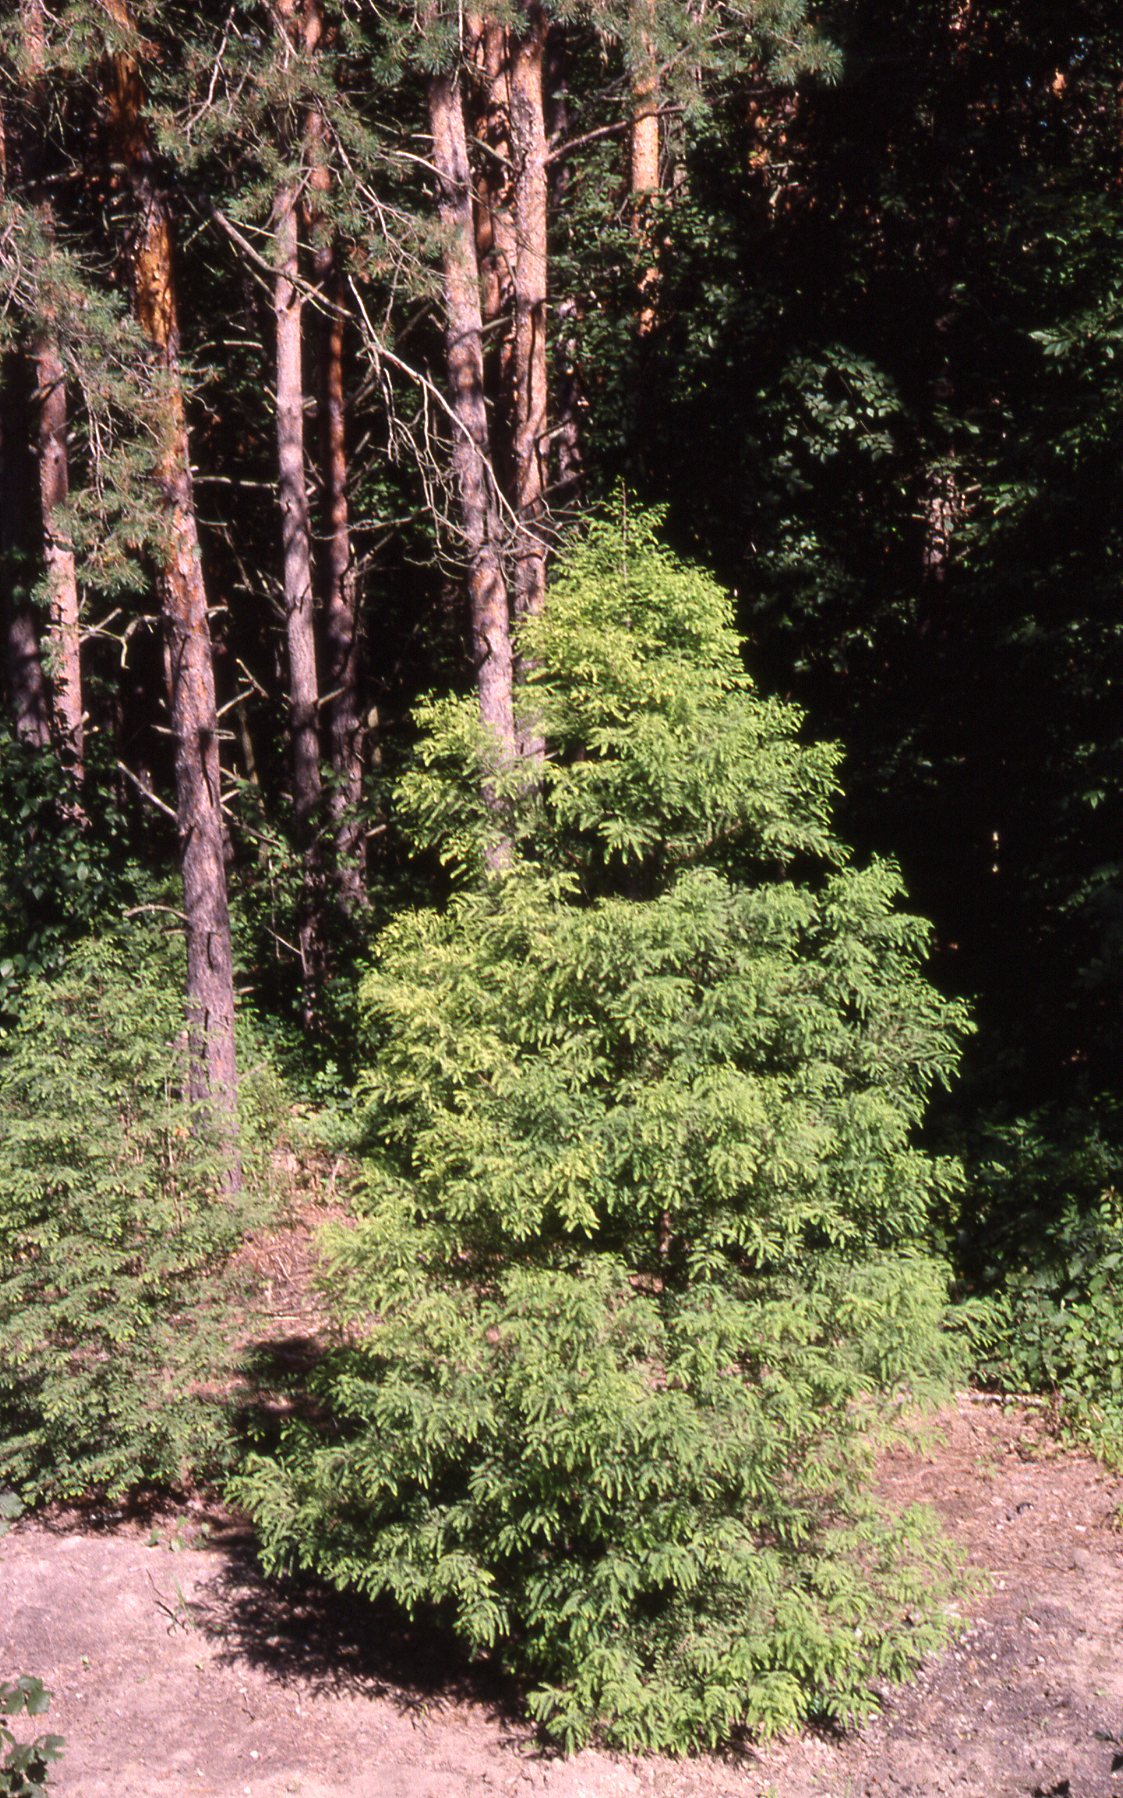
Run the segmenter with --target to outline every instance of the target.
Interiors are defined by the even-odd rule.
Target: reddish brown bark
[[[505,25],[472,17],[467,22],[467,37],[478,93],[474,122],[474,137],[487,148],[480,158],[475,183],[475,233],[484,339],[484,378],[489,417],[493,465],[505,489],[510,487],[512,472],[512,417],[514,338],[514,277],[517,249],[512,198],[512,154],[510,120],[509,35]]]
[[[56,340],[48,328],[36,337],[34,354],[37,382],[35,395],[39,486],[50,613],[51,677],[52,706],[60,755],[77,780],[82,779],[84,756],[84,716],[80,654],[81,634],[75,553],[61,518],[70,494],[67,443],[69,424],[65,375]]]
[[[307,862],[314,849],[316,816],[321,792],[318,727],[319,691],[316,663],[313,599],[311,522],[305,473],[303,346],[303,302],[299,266],[299,175],[295,175],[276,191],[273,216],[276,275],[273,295],[276,363],[276,430],[283,561],[283,597],[289,670],[289,687],[294,809],[299,839]],[[294,0],[278,0],[277,14],[281,30],[294,44],[299,30]]]
[[[332,264],[319,263],[330,311],[323,337],[320,377],[324,483],[328,530],[324,572],[323,632],[328,686],[327,721],[332,780],[328,806],[333,835],[337,886],[342,906],[351,912],[366,904],[365,843],[362,815],[362,722],[359,701],[359,641],[356,581],[351,552],[344,374],[344,331],[343,284],[334,249],[328,252]]]
[[[649,29],[641,22],[639,40],[641,52],[639,64],[632,80],[632,119],[630,139],[630,189],[633,199],[659,192],[660,182],[659,79],[654,47]],[[645,18],[652,12],[651,0],[640,0],[641,15]]]
[[[438,209],[445,236],[443,270],[446,317],[446,351],[451,402],[455,420],[452,455],[461,533],[465,548],[472,643],[481,717],[505,759],[514,756],[513,674],[507,591],[502,560],[502,519],[491,467],[491,446],[485,402],[481,304],[473,216],[473,193],[459,80],[455,74],[438,74],[429,78],[428,93],[434,164],[438,174]]]
[[[630,143],[630,185],[633,233],[645,265],[640,275],[638,325],[640,335],[649,335],[655,323],[659,274],[655,257],[652,218],[652,203],[660,188],[659,72],[654,37],[654,0],[638,0],[636,13],[637,51],[632,78],[632,119]]]
[[[537,4],[528,6],[526,30],[513,42],[510,59],[510,108],[516,259],[514,273],[515,316],[513,433],[514,503],[520,529],[515,548],[514,608],[517,619],[538,613],[544,604],[546,581],[546,546],[542,531],[545,485],[543,460],[547,442],[548,367],[547,362],[547,301],[548,153],[543,104],[543,72],[546,36],[546,19]]]
[[[313,247],[313,271],[320,294],[317,384],[326,539],[321,565],[323,656],[327,693],[323,701],[331,776],[327,805],[333,843],[336,892],[345,912],[359,911],[366,903],[365,834],[361,813],[363,728],[359,694],[359,638],[358,597],[351,543],[344,364],[346,291],[338,240],[326,215],[331,176],[327,160],[325,122],[318,108],[310,108],[305,120],[304,137],[308,174],[306,210]],[[320,0],[306,0],[303,29],[305,50],[313,52],[323,40],[323,18]]]
[[[278,191],[274,206],[275,279],[274,298],[278,488],[282,535],[282,594],[287,649],[294,819],[304,870],[297,932],[301,961],[304,1024],[313,1022],[322,967],[319,909],[320,865],[317,825],[322,786],[319,756],[319,688],[316,662],[310,513],[305,476],[302,299],[299,285],[298,184],[295,180]]]
[[[125,173],[135,215],[127,259],[136,316],[149,344],[162,407],[163,436],[154,471],[164,501],[165,531],[156,574],[165,632],[165,660],[175,759],[178,828],[186,924],[190,1096],[205,1103],[228,1139],[228,1173],[232,1184],[240,1178],[233,1138],[237,1099],[232,956],[227,898],[220,788],[219,746],[211,638],[192,487],[187,424],[181,373],[170,216],[156,180],[152,141],[144,116],[144,87],[138,64],[130,51],[119,51],[110,58],[106,96],[115,156]],[[116,28],[131,35],[133,23],[123,0],[102,0]]]

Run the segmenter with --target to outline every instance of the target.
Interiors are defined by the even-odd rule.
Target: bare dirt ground
[[[945,1419],[945,1440],[921,1454],[894,1454],[884,1466],[884,1487],[892,1501],[929,1500],[991,1582],[971,1603],[970,1627],[957,1646],[927,1664],[913,1687],[888,1696],[881,1716],[859,1733],[837,1739],[809,1737],[731,1758],[673,1762],[588,1752],[567,1761],[542,1755],[503,1691],[375,1612],[308,1588],[277,1590],[259,1579],[243,1535],[200,1514],[163,1515],[153,1523],[25,1520],[0,1542],[0,1675],[38,1673],[55,1694],[47,1726],[66,1735],[67,1751],[56,1778],[60,1798],[343,1798],[480,1798],[503,1793],[552,1798],[995,1798],[1123,1798],[1123,1537],[1116,1521],[1123,1485],[1083,1456],[1051,1446],[1032,1415],[964,1398]]]

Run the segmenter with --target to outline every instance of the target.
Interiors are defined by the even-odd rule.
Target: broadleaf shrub
[[[1123,1466],[1123,1199],[1120,1176],[1121,1119],[1117,1105],[1101,1101],[1068,1114],[1037,1114],[985,1125],[971,1144],[971,1222],[965,1258],[974,1275],[975,1296],[962,1307],[961,1315],[979,1376],[1004,1390],[1048,1395],[1062,1433],[1081,1441],[1115,1466]]]
[[[62,1757],[65,1739],[55,1734],[43,1734],[29,1741],[21,1741],[4,1721],[0,1721],[0,1798],[44,1798],[49,1786],[51,1765]],[[0,1719],[17,1717],[24,1713],[30,1718],[41,1716],[49,1709],[50,1695],[38,1677],[23,1675],[12,1681],[0,1682]]]
[[[233,1443],[223,1390],[233,1377],[235,1340],[242,1328],[245,1297],[230,1269],[248,1224],[250,1200],[236,1202],[221,1187],[221,1147],[212,1144],[186,1096],[179,950],[166,934],[137,924],[108,930],[75,945],[52,975],[31,981],[23,994],[19,1023],[0,1065],[0,1375],[0,1481],[28,1500],[121,1495],[142,1483],[171,1483],[229,1468]]]
[[[643,521],[595,527],[557,579],[544,618],[527,633],[537,717],[551,751],[546,765],[506,775],[459,701],[429,708],[430,737],[404,790],[419,834],[438,828],[464,884],[446,908],[403,915],[383,933],[363,995],[372,1059],[364,1089],[373,1138],[361,1219],[331,1237],[325,1276],[340,1335],[317,1373],[314,1408],[290,1424],[277,1451],[252,1458],[234,1488],[256,1519],[268,1565],[312,1568],[341,1585],[441,1610],[475,1650],[494,1655],[528,1680],[531,1713],[568,1748],[590,1739],[675,1750],[871,1709],[878,1681],[899,1677],[947,1632],[948,1553],[929,1520],[881,1515],[867,1494],[872,1439],[893,1395],[934,1392],[953,1371],[944,1267],[928,1248],[929,1215],[956,1188],[958,1169],[925,1154],[913,1140],[931,1087],[952,1077],[965,1019],[922,979],[926,926],[898,910],[899,878],[888,864],[854,868],[829,828],[837,755],[802,742],[794,708],[758,697],[743,673],[726,598],[702,572],[680,565]],[[505,785],[499,824],[477,804],[475,780],[484,768]],[[510,842],[504,871],[472,880],[497,828]]]

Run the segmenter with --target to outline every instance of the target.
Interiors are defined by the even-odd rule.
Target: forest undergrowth
[[[156,905],[80,941],[28,986],[0,1067],[0,1190],[8,1222],[0,1268],[0,1476],[20,1504],[204,1487],[222,1491],[251,1518],[267,1571],[309,1573],[438,1624],[517,1681],[530,1715],[557,1742],[676,1752],[863,1717],[951,1634],[958,1575],[952,1546],[924,1512],[886,1512],[871,1492],[874,1457],[917,1406],[937,1402],[966,1377],[1054,1395],[1062,1427],[1110,1457],[1119,1445],[1118,1230],[1106,1142],[1086,1136],[1063,1207],[1032,1267],[1003,1258],[1001,1223],[1012,1180],[1056,1181],[1030,1129],[991,1135],[972,1166],[924,1145],[926,1105],[953,1077],[970,1020],[922,975],[928,927],[902,909],[897,869],[855,860],[834,831],[838,754],[808,737],[795,707],[762,697],[745,675],[726,595],[661,544],[654,519],[594,524],[556,575],[549,605],[523,638],[533,672],[525,703],[551,754],[531,767],[503,765],[470,700],[431,702],[396,798],[405,834],[441,849],[445,897],[399,914],[376,934],[358,993],[354,1080],[323,1072],[303,1097],[282,1036],[244,1026],[240,1184],[230,1188],[226,1141],[210,1108],[189,1099],[175,935]],[[291,1182],[326,1156],[345,1174],[338,1214],[313,1251]],[[991,1269],[973,1292],[951,1259],[967,1208],[989,1222]],[[300,1326],[271,1324],[267,1270],[288,1236],[309,1269],[285,1282]]]
[[[1123,986],[1120,267],[1122,19],[1105,1],[501,0],[478,12],[427,0],[12,0],[0,36],[0,1513],[204,1491],[249,1518],[269,1581],[322,1580],[497,1671],[550,1743],[669,1755],[859,1720],[951,1631],[957,1558],[929,1515],[880,1503],[872,1469],[904,1420],[958,1391],[1030,1396],[1064,1440],[1123,1463]]]

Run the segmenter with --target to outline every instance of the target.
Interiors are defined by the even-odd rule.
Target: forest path
[[[1123,1798],[1123,1537],[1116,1522],[1123,1484],[1084,1456],[1052,1446],[1032,1414],[964,1398],[944,1417],[944,1439],[921,1454],[894,1453],[884,1464],[883,1483],[892,1501],[928,1500],[991,1582],[970,1604],[971,1628],[956,1647],[928,1662],[914,1685],[888,1698],[882,1715],[862,1731],[838,1741],[811,1737],[745,1756],[678,1763],[589,1752],[567,1761],[543,1757],[506,1707],[504,1692],[462,1667],[434,1666],[430,1649],[343,1600],[306,1591],[277,1593],[256,1576],[244,1540],[193,1515],[93,1528],[74,1519],[24,1521],[0,1542],[0,1677],[19,1672],[40,1674],[55,1696],[46,1726],[67,1737],[56,1790],[66,1798],[478,1798],[502,1793],[567,1798],[916,1798]]]

